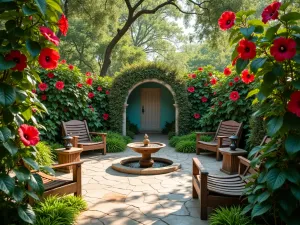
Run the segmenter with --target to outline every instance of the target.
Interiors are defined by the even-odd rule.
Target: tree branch
[[[129,11],[133,10],[132,9],[132,7],[130,1],[130,0],[124,0]]]

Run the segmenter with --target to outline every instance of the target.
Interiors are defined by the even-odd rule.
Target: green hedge
[[[137,83],[141,82],[146,79],[157,79],[170,85],[174,91],[176,96],[176,103],[178,104],[179,112],[179,132],[182,134],[188,133],[190,125],[190,105],[188,101],[188,97],[186,84],[183,78],[178,75],[176,71],[165,66],[157,64],[141,64],[137,65],[133,65],[125,69],[119,74],[116,76],[112,84],[111,93],[109,97],[109,101],[111,124],[111,130],[121,133],[122,131],[122,122],[123,118],[122,114],[124,110],[124,104],[129,90]]]

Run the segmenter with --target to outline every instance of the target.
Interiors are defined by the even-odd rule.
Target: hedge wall
[[[190,120],[190,104],[188,100],[188,96],[186,84],[183,77],[180,77],[178,73],[175,70],[159,64],[141,64],[137,65],[133,65],[126,68],[118,74],[116,76],[113,82],[109,99],[110,114],[111,130],[118,132],[122,132],[122,123],[123,117],[122,115],[124,108],[123,108],[128,92],[134,85],[147,79],[157,79],[166,83],[170,85],[175,93],[176,97],[175,101],[178,105],[179,117],[178,121],[179,131],[180,134],[184,134],[189,132]]]

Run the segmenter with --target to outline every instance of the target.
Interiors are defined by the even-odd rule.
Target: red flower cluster
[[[5,56],[5,60],[8,61],[14,61],[16,64],[16,66],[12,68],[11,69],[11,70],[15,70],[22,71],[27,67],[27,59],[25,55],[23,54],[18,50],[11,50],[11,52]]]
[[[294,39],[281,37],[275,40],[274,41],[272,47],[270,48],[270,52],[273,57],[274,55],[275,60],[280,62],[285,60],[290,59],[294,57],[296,53],[296,42],[293,40]]]
[[[297,115],[297,117],[300,117],[300,91],[296,91],[292,93],[291,98],[287,106],[288,111],[292,112],[292,113]]]
[[[256,47],[255,43],[252,42],[247,40],[248,39],[244,39],[240,41],[237,50],[239,54],[239,58],[241,58],[245,60],[252,59],[256,56]]]
[[[225,30],[229,29],[233,26],[234,26],[235,21],[236,17],[234,12],[230,11],[225,11],[220,17],[218,21],[218,22],[220,29]]]
[[[188,89],[188,92],[192,93],[196,90],[195,89],[192,85],[191,87],[188,87],[187,91]]]
[[[233,86],[233,82],[229,82],[229,86],[232,87]]]
[[[254,78],[254,74],[250,74],[248,70],[246,69],[242,71],[242,81],[247,84],[248,84],[254,81],[255,77]]]
[[[48,48],[45,48],[41,50],[39,58],[39,63],[41,66],[42,67],[46,69],[55,69],[57,67],[60,56],[58,52],[52,49]]]
[[[46,99],[47,101],[47,95],[41,95],[41,100],[45,101]]]
[[[217,83],[217,79],[216,78],[212,78],[210,81],[211,84],[214,85]]]
[[[93,82],[93,79],[92,78],[88,78],[86,81],[86,84],[91,86]]]
[[[211,77],[213,74],[210,72],[207,74]]]
[[[67,66],[69,67],[68,68],[71,70],[75,69],[73,68],[75,67],[71,64]]]
[[[93,92],[89,92],[88,95],[89,98],[91,99],[95,96]]]
[[[204,95],[201,99],[202,102],[204,103],[208,101],[208,97],[207,99]]]
[[[80,88],[84,87],[83,86],[83,84],[79,83],[77,83],[77,87]]]
[[[66,64],[66,60],[65,59],[61,60],[60,64],[61,63],[62,64]]]
[[[226,67],[223,72],[226,76],[229,76],[231,73],[231,69],[227,67]]]
[[[48,72],[47,77],[51,79],[54,78],[55,74],[54,76],[54,73],[49,73]]]
[[[47,90],[48,86],[46,83],[40,83],[38,86],[41,91],[43,91]]]
[[[109,114],[105,113],[104,112],[103,116],[102,116],[105,121],[107,121],[109,118]]]
[[[55,85],[56,89],[61,90],[64,88],[64,82],[62,81],[57,81]]]
[[[240,97],[238,92],[237,91],[233,91],[229,94],[231,95],[229,96],[232,101],[237,101]]]
[[[63,35],[66,36],[68,29],[68,21],[65,15],[63,13],[60,19],[59,18],[58,25],[60,30]]]
[[[34,127],[26,124],[22,124],[19,128],[18,131],[20,138],[22,142],[25,146],[35,146],[39,141],[39,131]]]
[[[109,90],[106,90],[106,95],[109,95],[110,94]]]
[[[97,87],[97,89],[100,93],[102,91],[102,87],[98,86],[100,87]]]
[[[198,119],[202,116],[198,113],[194,113],[194,118],[196,119]]]
[[[270,20],[274,20],[278,19],[278,15],[279,15],[278,11],[281,5],[281,3],[276,1],[272,3],[266,7],[263,11],[261,17],[262,15],[262,20],[265,24]]]
[[[189,74],[188,77],[191,78],[195,79],[196,78],[196,74]]]
[[[59,45],[59,41],[60,41],[59,39],[52,30],[46,27],[42,26],[41,28],[40,26],[40,33],[48,40],[53,43],[57,46]]]
[[[91,76],[91,72],[86,72],[86,76]]]
[[[198,68],[199,71],[203,71],[203,68],[201,67]]]
[[[92,105],[89,105],[89,108],[92,109],[90,110],[94,112],[94,109]]]
[[[235,77],[234,80],[234,82],[237,82],[241,79],[239,77]]]

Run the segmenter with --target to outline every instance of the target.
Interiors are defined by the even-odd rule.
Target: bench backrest
[[[79,142],[87,142],[91,141],[91,138],[89,134],[89,130],[87,124],[85,120],[84,121],[74,120],[70,120],[72,121],[64,122],[64,121],[62,122],[64,135],[69,134],[71,135],[69,136],[79,136],[78,141]]]
[[[221,121],[217,130],[216,134],[214,138],[214,141],[217,141],[217,136],[230,136],[235,135],[239,137],[237,144],[239,144],[240,139],[242,131],[242,124],[232,120],[228,121]],[[224,138],[223,141],[223,145],[230,145],[231,142],[229,138]]]

